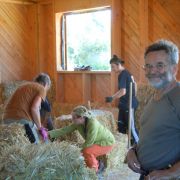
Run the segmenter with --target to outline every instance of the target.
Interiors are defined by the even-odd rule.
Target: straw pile
[[[4,83],[2,85],[2,97],[3,103],[7,101],[18,87],[28,81],[10,81],[12,82]]]
[[[0,155],[9,148],[13,145],[14,145],[18,144],[21,148],[23,145],[30,144],[29,140],[27,139],[25,135],[25,131],[23,125],[18,124],[14,123],[13,124],[7,125],[0,125]]]
[[[116,133],[117,129],[117,126],[112,113],[108,111],[98,110],[91,110],[92,115],[106,127],[113,133]],[[80,132],[76,131],[72,133],[71,133],[59,138],[61,141],[64,140],[75,142],[79,143],[77,144],[82,144],[84,143],[84,139],[82,137],[79,133]],[[54,120],[54,125],[56,130],[57,129],[70,125],[72,123],[71,119],[66,119],[62,121],[57,119]]]
[[[107,157],[108,161],[106,162],[108,162],[107,166],[107,170],[114,169],[116,169],[122,166],[120,165],[123,163],[127,152],[128,138],[126,134],[118,133],[118,132],[113,136],[115,136],[116,142],[116,143],[113,149]]]
[[[96,109],[108,111],[112,113],[114,117],[115,120],[118,120],[118,116],[119,110],[116,106],[115,104],[108,103],[96,102],[92,102],[91,105],[91,109]]]
[[[108,111],[102,110],[91,110],[92,114],[98,121],[102,123],[102,125],[109,129],[113,134],[117,132],[117,125],[116,121],[115,121],[112,113]]]
[[[149,101],[153,96],[155,92],[155,90],[149,85],[144,84],[140,84],[138,85],[137,98],[139,102],[139,105],[135,113],[135,117],[138,129],[140,128],[139,126],[139,122],[140,118],[145,106],[146,106]]]
[[[3,95],[3,84],[0,84],[0,104],[3,104],[2,93]]]
[[[97,179],[94,171],[90,169],[85,166],[84,160],[80,153],[80,149],[73,145],[66,142],[59,143],[54,143],[35,145],[31,145],[23,146],[15,145],[8,149],[4,153],[0,158],[0,179],[33,179],[31,180],[44,179],[73,180],[93,180]]]
[[[116,133],[117,131],[117,125],[115,121],[112,113],[108,111],[102,110],[92,110],[89,112],[91,112],[93,117],[97,119],[99,121],[113,133]],[[70,118],[69,120],[69,118],[62,121],[57,118],[57,119],[54,120],[55,129],[56,128],[60,128],[70,125],[72,122]]]
[[[4,104],[1,104],[0,107],[0,125],[2,120],[4,109]]]
[[[104,173],[103,174],[103,179],[107,179],[109,180],[113,179],[115,180],[118,179],[129,179],[124,177],[129,176],[129,172],[131,172],[131,170],[128,171],[128,169],[127,164],[124,164],[124,160],[128,150],[127,147],[128,139],[127,135],[119,133],[116,133],[115,135],[116,143],[113,149],[109,154],[104,156],[98,157],[98,159],[102,160],[106,168]],[[120,171],[122,176],[123,173],[123,177],[119,177],[117,175]],[[115,177],[117,178],[114,179],[114,176]]]

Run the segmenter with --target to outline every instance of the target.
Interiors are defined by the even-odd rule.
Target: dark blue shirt
[[[51,106],[47,98],[43,101],[42,99],[40,113],[42,117],[46,112],[51,112]]]
[[[119,90],[123,88],[127,89],[126,90],[126,94],[124,96],[120,97],[119,104],[119,108],[126,110],[130,109],[129,108],[129,96],[130,82],[133,82],[132,75],[125,69],[126,70],[124,70],[119,74],[118,79],[118,88]],[[132,85],[132,108],[136,109],[138,105],[138,102],[136,97],[135,96],[135,87],[134,83]]]

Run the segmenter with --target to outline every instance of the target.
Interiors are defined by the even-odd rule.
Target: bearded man
[[[141,128],[139,134],[139,140],[137,146],[131,148],[128,152],[127,156],[128,166],[134,171],[141,174],[140,180],[159,180],[180,179],[180,83],[176,79],[176,75],[178,70],[179,52],[177,46],[173,43],[169,41],[165,40],[161,40],[154,43],[147,48],[144,55],[145,61],[144,69],[146,78],[147,78],[151,86],[153,86],[156,90],[155,96],[147,105],[140,119]]]

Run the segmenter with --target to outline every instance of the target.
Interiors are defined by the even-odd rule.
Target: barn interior
[[[119,55],[125,62],[125,66],[133,75],[138,87],[137,95],[140,105],[135,118],[139,119],[145,105],[153,94],[153,90],[149,86],[144,74],[143,66],[144,64],[144,52],[146,47],[153,42],[159,39],[167,39],[172,41],[180,48],[180,0],[76,0],[0,0],[0,100],[1,108],[0,112],[2,117],[4,106],[17,87],[25,81],[32,81],[37,74],[43,72],[48,73],[52,81],[52,86],[48,93],[48,97],[52,107],[53,122],[56,129],[69,125],[71,122],[69,118],[62,122],[58,120],[58,116],[70,114],[73,108],[78,105],[84,105],[94,113],[97,119],[113,133],[117,141],[115,150],[107,156],[102,158],[106,165],[106,170],[101,177],[97,177],[94,171],[86,167],[80,152],[80,147],[83,141],[78,132],[73,133],[62,138],[55,142],[39,145],[31,145],[24,136],[24,132],[21,126],[16,124],[8,127],[3,125],[0,126],[0,155],[0,179],[54,179],[75,180],[86,179],[127,180],[135,180],[140,177],[131,171],[123,161],[127,152],[128,137],[117,132],[117,123],[118,113],[117,102],[109,103],[105,103],[105,97],[109,96],[116,92],[118,87],[117,79],[117,75],[109,69],[94,70],[92,69],[68,69],[67,39],[68,35],[65,27],[66,23],[64,20],[66,14],[83,14],[84,12],[99,11],[108,9],[110,12],[110,44],[109,58],[106,65],[110,67],[109,61],[113,54]],[[180,80],[180,71],[178,71],[177,80]],[[86,66],[91,66],[91,64],[79,64]],[[98,63],[98,58],[94,60]]]

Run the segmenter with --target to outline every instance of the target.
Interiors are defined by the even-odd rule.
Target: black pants
[[[127,134],[128,132],[128,127],[129,111],[127,110],[119,109],[118,122],[118,130],[120,133]],[[131,144],[137,143],[134,136],[133,137],[133,133],[132,132],[132,137]],[[138,136],[138,132],[136,127],[135,124],[134,122],[134,124],[135,128],[134,126],[137,136]]]

